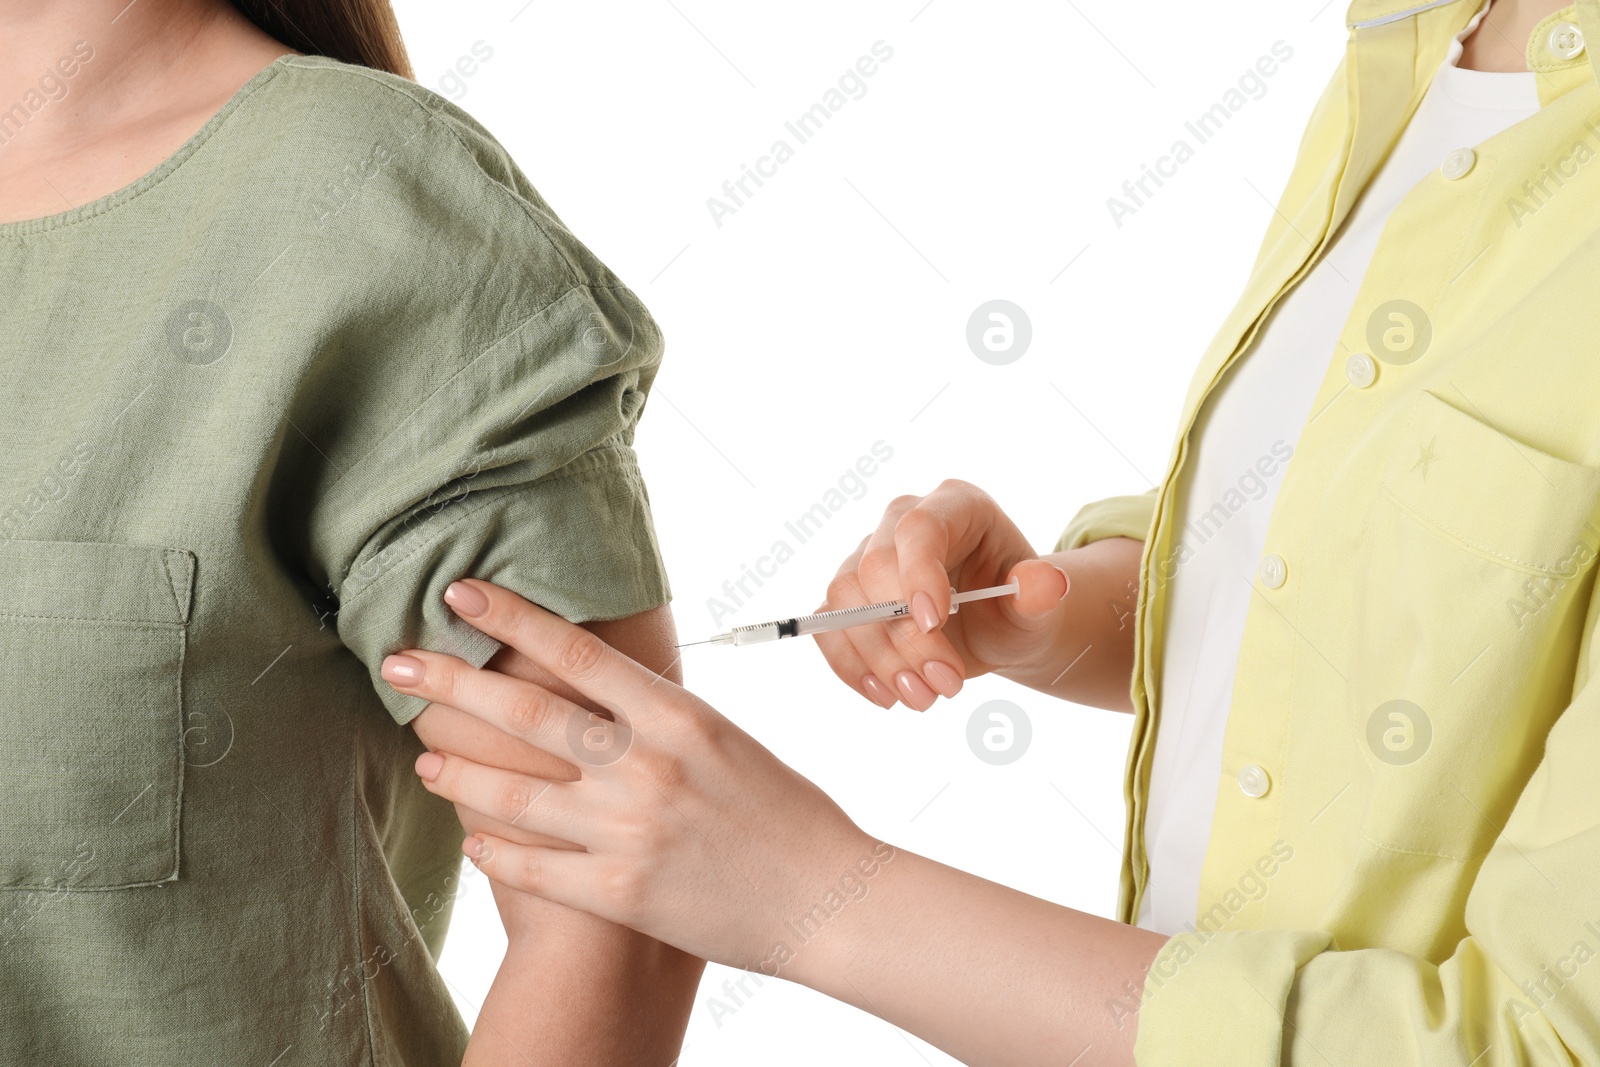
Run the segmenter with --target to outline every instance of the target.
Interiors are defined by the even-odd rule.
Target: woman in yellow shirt
[[[1084,508],[1051,554],[1038,554],[985,495],[959,483],[897,503],[829,590],[827,608],[905,597],[917,618],[825,642],[831,666],[865,696],[923,706],[987,671],[1080,703],[1129,709],[1135,717],[1125,788],[1129,809],[1119,924],[1037,900],[880,843],[711,708],[557,619],[484,583],[456,582],[448,598],[458,613],[550,670],[569,687],[558,694],[421,651],[389,659],[384,675],[405,692],[469,710],[547,751],[575,753],[573,737],[623,756],[587,762],[581,782],[549,783],[429,753],[417,765],[431,789],[501,822],[466,847],[491,878],[628,925],[700,956],[794,979],[876,1013],[974,1064],[1600,1064],[1600,787],[1600,685],[1592,677],[1600,523],[1600,360],[1594,357],[1599,133],[1600,1],[1498,0],[1465,43],[1464,65],[1533,72],[1537,110],[1498,133],[1450,152],[1392,210],[1324,360],[1251,575],[1220,750],[1220,778],[1192,923],[1165,933],[1133,926],[1152,878],[1147,827],[1163,712],[1178,706],[1161,689],[1176,589],[1190,576],[1183,486],[1203,454],[1196,428],[1229,373],[1255,355],[1274,313],[1328,254],[1481,7],[1479,0],[1354,0],[1347,55],[1317,107],[1244,294],[1200,362],[1160,488]],[[945,616],[946,590],[998,584],[1012,576],[1022,593]],[[527,829],[582,847],[520,843]],[[590,717],[574,694],[622,720]]]

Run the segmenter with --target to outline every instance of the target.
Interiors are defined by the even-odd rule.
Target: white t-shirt
[[[1191,440],[1193,450],[1178,483],[1179,540],[1194,553],[1173,573],[1160,678],[1160,717],[1144,825],[1150,876],[1137,919],[1139,926],[1171,934],[1193,922],[1200,908],[1199,885],[1215,809],[1235,668],[1268,526],[1282,475],[1331,360],[1348,358],[1335,348],[1388,216],[1407,193],[1457,148],[1471,147],[1539,110],[1535,73],[1483,73],[1456,67],[1463,41],[1487,10],[1487,3],[1452,47],[1391,155],[1368,186],[1326,255],[1276,307],[1247,355],[1236,362],[1199,412]]]

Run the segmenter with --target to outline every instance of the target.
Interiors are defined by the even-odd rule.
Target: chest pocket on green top
[[[14,541],[0,546],[0,744],[9,767],[0,791],[0,888],[103,890],[161,883],[177,878],[183,763],[181,681],[194,572],[194,555],[181,550],[113,544]]]
[[[1352,734],[1363,751],[1371,776],[1359,782],[1366,806],[1363,831],[1370,842],[1398,851],[1466,860],[1488,849],[1543,750],[1545,734],[1570,700],[1578,648],[1600,537],[1600,469],[1550,456],[1426,391],[1415,398],[1366,526],[1361,558],[1357,560],[1359,612],[1347,674]]]

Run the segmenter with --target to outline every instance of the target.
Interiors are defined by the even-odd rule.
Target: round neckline
[[[1537,76],[1533,71],[1482,71],[1460,67],[1459,62],[1464,53],[1466,39],[1474,33],[1488,13],[1494,0],[1485,0],[1467,24],[1451,41],[1444,59],[1433,78],[1440,90],[1456,104],[1480,110],[1537,112],[1541,106],[1538,93]]]
[[[120,207],[153,188],[181,167],[252,94],[271,79],[291,61],[299,57],[300,53],[285,53],[260,70],[239,88],[202,126],[171,154],[150,171],[108,194],[52,215],[0,223],[0,240],[43,233],[77,224]]]
[[[1540,108],[1537,75],[1534,71],[1482,71],[1460,67],[1452,56],[1442,63],[1434,78],[1441,90],[1455,103],[1482,110],[1537,112]]]

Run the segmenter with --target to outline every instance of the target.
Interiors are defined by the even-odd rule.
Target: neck
[[[1462,55],[1458,65],[1466,69],[1500,72],[1514,72],[1527,71],[1526,46],[1536,24],[1547,16],[1568,6],[1569,0],[1493,0],[1491,7],[1472,35],[1465,40]]]
[[[174,99],[204,97],[209,87],[200,72],[213,70],[219,53],[237,42],[246,20],[222,0],[0,0],[0,158],[62,149],[95,137],[106,128],[139,120],[168,109]]]
[[[170,69],[178,53],[193,45],[216,18],[218,5],[201,0],[101,0],[31,3],[26,0],[0,0],[0,107],[8,107],[53,74],[63,79],[57,63],[77,52],[79,70],[66,80],[65,97],[76,97],[81,107],[148,78],[152,73]]]
[[[259,30],[224,0],[0,0],[0,222],[40,217],[112,192],[152,169],[198,130],[244,83],[288,49]]]

